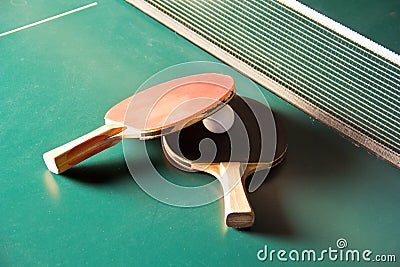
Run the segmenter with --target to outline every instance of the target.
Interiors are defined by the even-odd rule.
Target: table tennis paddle
[[[235,94],[234,80],[230,76],[213,73],[206,73],[183,77],[159,84],[135,94],[112,107],[105,115],[105,125],[77,139],[43,154],[43,158],[49,170],[57,174],[62,173],[80,162],[101,151],[118,143],[123,138],[137,138],[144,140],[158,137],[164,134],[170,133],[199,121],[223,107]]]
[[[236,95],[228,104],[235,112],[234,124],[226,133],[214,133],[207,130],[201,121],[179,131],[162,137],[162,143],[164,152],[169,160],[187,170],[202,171],[213,175],[220,181],[224,195],[225,221],[227,226],[235,228],[244,228],[252,226],[254,222],[254,213],[248,201],[244,186],[245,178],[256,171],[272,168],[283,160],[287,150],[287,146],[281,125],[268,107],[250,98],[240,97]]]

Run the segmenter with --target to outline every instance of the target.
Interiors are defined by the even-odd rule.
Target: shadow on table
[[[343,138],[332,130],[321,124],[306,117],[294,118],[287,115],[279,114],[281,120],[284,122],[288,141],[288,149],[286,158],[283,163],[270,171],[267,178],[257,191],[249,194],[249,198],[255,213],[255,223],[249,231],[251,233],[259,233],[267,235],[288,236],[292,237],[298,235],[296,232],[296,222],[291,220],[295,217],[292,213],[290,219],[288,215],[289,211],[285,207],[285,200],[290,192],[288,188],[298,186],[300,182],[312,186],[323,188],[330,185],[336,185],[345,186],[350,182],[347,173],[357,165],[357,155],[355,147],[348,141]],[[249,184],[250,179],[247,179],[246,184]]]
[[[132,177],[127,166],[125,158],[121,155],[119,157],[105,161],[105,160],[97,162],[83,163],[73,167],[61,175],[81,183],[97,185],[123,183],[127,181],[132,182]],[[146,146],[149,151],[153,151],[151,159],[153,164],[157,165],[164,164],[161,156],[160,158],[161,148],[160,139],[155,139],[146,141]],[[146,164],[141,164],[140,160],[145,160],[139,156],[135,165],[135,175],[145,175],[151,170],[146,167]]]
[[[281,172],[280,168],[283,166],[281,166],[276,169],[270,171],[268,175],[268,183],[267,181],[255,192],[249,194],[249,200],[253,208],[255,215],[255,222],[252,228],[245,231],[256,233],[260,233],[268,235],[285,236],[293,236],[294,234],[289,221],[284,212],[284,208],[281,204],[281,197],[279,190],[279,186],[274,184],[274,180],[279,178]]]
[[[63,176],[81,183],[90,184],[96,185],[118,183],[128,180],[130,177],[128,169],[124,160],[124,158],[120,158],[107,161],[94,164],[89,164],[77,165],[63,173]]]

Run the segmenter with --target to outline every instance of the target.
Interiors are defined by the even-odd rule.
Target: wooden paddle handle
[[[82,161],[116,144],[121,141],[122,137],[118,134],[122,132],[125,128],[117,125],[105,125],[91,132],[68,143],[54,149],[43,154],[43,158],[48,169],[54,173],[59,174],[67,170]]]
[[[220,174],[221,176],[220,180],[223,188],[224,194],[224,200],[225,220],[227,227],[240,228],[245,228],[250,227],[254,224],[255,216],[253,211],[248,200],[243,183],[244,183],[244,179],[242,179],[243,172],[241,172],[241,163],[220,163]]]

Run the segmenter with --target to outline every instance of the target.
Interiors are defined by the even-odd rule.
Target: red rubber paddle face
[[[162,132],[167,133],[172,132],[184,126],[192,124],[206,117],[224,106],[235,94],[234,80],[229,76],[220,74],[208,73],[189,76],[169,81],[152,87],[138,93],[124,100],[109,110],[105,116],[106,124],[120,124],[128,127],[127,137],[138,137],[142,139],[148,139],[160,136]]]

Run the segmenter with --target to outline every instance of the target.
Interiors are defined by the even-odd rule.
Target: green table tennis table
[[[103,125],[103,115],[111,106],[130,95],[153,74],[173,65],[194,61],[219,62],[215,58],[122,0],[81,1],[6,0],[0,2],[0,34],[40,21],[42,23],[0,36],[0,115],[1,156],[0,182],[0,266],[264,266],[399,266],[400,256],[400,172],[395,166],[377,158],[263,88],[259,87],[273,110],[280,114],[286,126],[289,145],[287,157],[282,165],[271,171],[263,185],[249,197],[256,214],[256,221],[251,229],[244,231],[226,228],[223,222],[223,200],[199,207],[184,208],[167,205],[146,194],[136,183],[127,169],[121,144],[102,152],[61,175],[50,174],[42,159],[42,153]],[[400,3],[396,0],[373,1],[351,0],[323,1],[303,0],[307,5],[400,54]],[[204,183],[213,179],[205,174],[183,172],[171,166],[164,158],[159,139],[145,143],[155,167],[162,174],[186,185]],[[325,257],[319,262],[322,250],[360,251],[372,251],[367,255],[371,262]],[[151,173],[145,167],[136,173],[144,179],[151,179]],[[317,261],[301,259],[302,253],[309,257],[310,251],[316,251]],[[130,147],[141,146],[143,141],[131,140]],[[146,156],[138,153],[135,158],[139,163]],[[246,95],[246,88],[237,88],[238,94]],[[83,6],[82,10],[64,14]]]

